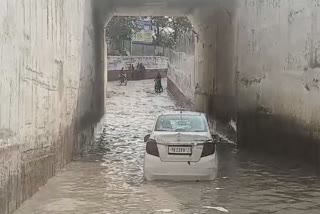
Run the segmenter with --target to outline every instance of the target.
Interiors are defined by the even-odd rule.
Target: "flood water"
[[[159,95],[153,93],[153,81],[145,81],[129,82],[127,87],[121,87],[114,83],[108,84],[107,112],[101,126],[98,130],[95,146],[84,154],[84,157],[70,164],[18,210],[15,214],[90,214],[94,213],[101,214],[141,214],[164,213],[187,214],[217,213],[256,214],[271,213],[298,214],[303,213],[320,214],[320,184],[319,179],[312,170],[307,167],[290,161],[286,161],[266,155],[254,154],[237,150],[233,144],[224,143],[218,146],[219,167],[218,178],[211,182],[147,182],[142,179],[143,158],[145,145],[142,138],[150,131],[156,115],[163,111],[173,110],[178,108],[167,92]]]

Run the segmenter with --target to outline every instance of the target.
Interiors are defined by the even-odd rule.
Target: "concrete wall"
[[[140,80],[155,79],[158,73],[160,73],[163,78],[167,77],[167,73],[168,69],[147,69],[149,70],[141,71],[136,71],[132,72],[131,70],[125,70],[128,80]],[[119,81],[120,71],[121,70],[111,70],[113,71],[108,71],[108,81],[110,82],[115,81]]]
[[[103,113],[104,105],[104,85],[99,62],[100,54],[97,50],[95,41],[98,34],[94,24],[95,20],[92,2],[80,0],[68,1],[63,0],[33,1],[18,0],[20,1],[0,0],[0,42],[1,46],[0,69],[0,191],[0,214],[12,213],[21,203],[35,193],[51,177],[68,162],[90,141],[93,127]]]
[[[195,92],[195,106],[196,110],[207,112],[216,117],[227,119],[236,116],[236,90],[234,66],[235,52],[234,48],[235,38],[235,29],[234,12],[237,7],[237,1],[226,0],[224,1],[219,1],[216,5],[195,9],[190,18],[194,24],[195,44],[195,84],[197,88]]]
[[[189,101],[193,106],[194,102],[195,88],[196,88],[195,81],[195,55],[194,50],[195,46],[194,35],[191,33],[187,33],[189,34],[182,35],[177,44],[175,50],[170,50],[168,56],[169,62],[168,79],[170,79],[168,82],[168,88],[171,92],[173,94],[180,100],[188,103]],[[181,97],[181,95],[182,94],[185,96]]]
[[[123,67],[127,73],[129,81],[131,79],[136,79],[131,75],[133,75],[130,69],[131,64],[132,66],[133,64],[136,69],[138,63],[143,63],[146,69],[143,73],[138,73],[136,78],[141,79],[154,79],[159,71],[163,77],[167,77],[168,64],[168,60],[166,57],[144,56],[146,57],[133,56],[129,57],[125,56],[109,56],[108,59],[108,81],[118,81],[119,79],[120,72]]]
[[[135,56],[108,56],[108,70],[121,70],[122,68],[127,69],[133,64],[136,67],[138,63],[142,63],[145,67],[147,69],[167,69],[168,67],[168,60],[166,57],[148,56],[141,57]]]
[[[276,151],[281,154],[293,154],[319,164],[320,158],[319,130],[320,124],[320,89],[320,4],[320,0],[287,0],[267,1],[250,0],[239,2],[239,7],[237,11],[237,44],[236,49],[238,54],[237,67],[239,86],[239,113],[238,118],[239,144],[248,147],[259,147],[271,151]]]
[[[319,97],[320,89],[319,75],[320,67],[319,63],[320,29],[320,4],[319,0],[309,0],[305,1],[295,0],[270,0],[263,1],[257,0],[237,1],[228,0],[220,1],[216,8],[198,8],[189,16],[194,25],[195,35],[195,85],[199,84],[195,93],[194,102],[197,110],[209,112],[215,116],[227,120],[237,117],[238,123],[238,140],[239,146],[253,148],[301,158],[316,164],[320,164],[320,140],[319,123],[320,115],[319,111],[320,103]],[[192,94],[192,89],[188,89],[189,83],[179,82],[179,78],[173,78],[177,86],[185,95]],[[193,81],[188,76],[189,71],[182,70],[188,82]],[[169,77],[174,76],[169,71]]]

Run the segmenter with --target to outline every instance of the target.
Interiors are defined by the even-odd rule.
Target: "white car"
[[[146,136],[145,135],[146,148],[144,162],[144,176],[146,180],[170,180],[181,181],[190,180],[188,181],[212,180],[216,178],[218,169],[218,163],[216,151],[216,144],[219,139],[217,135],[211,135],[206,117],[203,113],[178,111],[180,112],[172,112],[164,113],[158,116],[154,125],[152,133]]]

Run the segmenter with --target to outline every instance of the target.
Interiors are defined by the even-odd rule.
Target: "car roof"
[[[186,115],[192,115],[197,116],[206,115],[203,113],[191,111],[170,111],[168,112],[164,112],[159,115],[159,116],[170,115],[181,115],[179,114]]]

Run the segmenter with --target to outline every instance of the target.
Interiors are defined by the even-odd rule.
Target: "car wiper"
[[[184,129],[176,129],[175,132],[186,132],[186,130]]]

